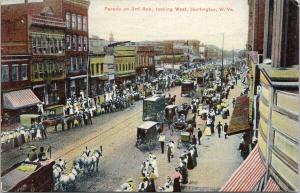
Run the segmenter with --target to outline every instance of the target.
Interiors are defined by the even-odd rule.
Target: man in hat
[[[201,142],[200,140],[202,136],[202,132],[200,128],[198,128],[198,143],[200,146]]]
[[[218,133],[219,139],[220,137],[222,128],[223,128],[222,124],[220,122],[220,120],[217,126]]]
[[[42,145],[40,148],[40,152],[38,154],[38,159],[39,161],[43,161],[47,160],[46,155],[45,151],[44,153],[44,148]]]
[[[168,143],[167,150],[167,155],[168,161],[170,164],[171,155],[172,153],[170,145]]]
[[[31,150],[28,154],[28,157],[29,161],[33,161],[37,160],[38,157],[36,151],[36,147],[35,146],[31,146]]]
[[[226,122],[224,125],[224,131],[225,139],[227,139],[227,136],[228,126]]]

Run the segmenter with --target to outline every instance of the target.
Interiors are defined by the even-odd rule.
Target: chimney
[[[28,0],[25,0],[25,4],[28,4]]]

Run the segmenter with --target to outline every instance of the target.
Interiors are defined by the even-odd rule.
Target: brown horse
[[[55,128],[54,130],[56,133],[57,129],[57,125],[60,124],[61,124],[62,128],[63,131],[64,129],[64,121],[63,119],[59,119],[55,118],[56,119],[47,119],[43,121],[43,126],[44,124],[45,129],[50,126],[54,126]]]

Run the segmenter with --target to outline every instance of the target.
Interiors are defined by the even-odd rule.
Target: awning
[[[258,145],[256,145],[247,158],[233,174],[230,178],[220,190],[222,192],[248,192],[253,190],[263,177],[266,172],[266,169],[258,148]]]
[[[41,102],[31,89],[23,89],[25,90],[12,91],[14,92],[3,93],[3,103],[4,109],[9,109],[14,110],[31,106],[35,105]]]
[[[244,132],[249,130],[253,128],[250,128],[248,117],[249,111],[249,100],[248,96],[241,96],[236,98],[236,101],[235,105],[230,122],[229,121],[229,126],[227,134],[230,135],[231,135]]]
[[[263,191],[264,192],[282,192],[282,191],[275,181],[271,178],[269,178],[269,179],[266,186],[265,187]]]

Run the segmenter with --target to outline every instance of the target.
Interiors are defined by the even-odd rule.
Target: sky
[[[222,33],[224,33],[224,48],[229,50],[233,49],[244,49],[246,44],[248,29],[248,5],[247,0],[91,0],[91,4],[89,10],[89,35],[97,35],[101,38],[108,39],[110,32],[113,32],[114,40],[119,41],[131,40],[129,41],[159,40],[188,39],[195,39],[206,44],[213,44],[219,47],[222,47]],[[174,8],[186,8],[187,11],[178,11]],[[220,8],[224,8],[226,11],[220,11]],[[150,12],[149,10],[142,8],[150,8]],[[136,8],[134,11],[132,7]]]
[[[229,50],[233,49],[244,49],[247,41],[248,25],[248,5],[247,0],[90,0],[89,15],[89,34],[98,36],[104,39],[108,39],[112,31],[115,41],[143,41],[147,40],[151,41],[172,40],[183,39],[181,40],[194,39],[206,44],[211,44],[222,47],[222,33],[224,33],[224,48]],[[0,0],[4,3],[24,2],[24,0]],[[176,8],[186,8],[186,11],[176,11]],[[40,0],[28,0],[31,1],[42,1]]]

